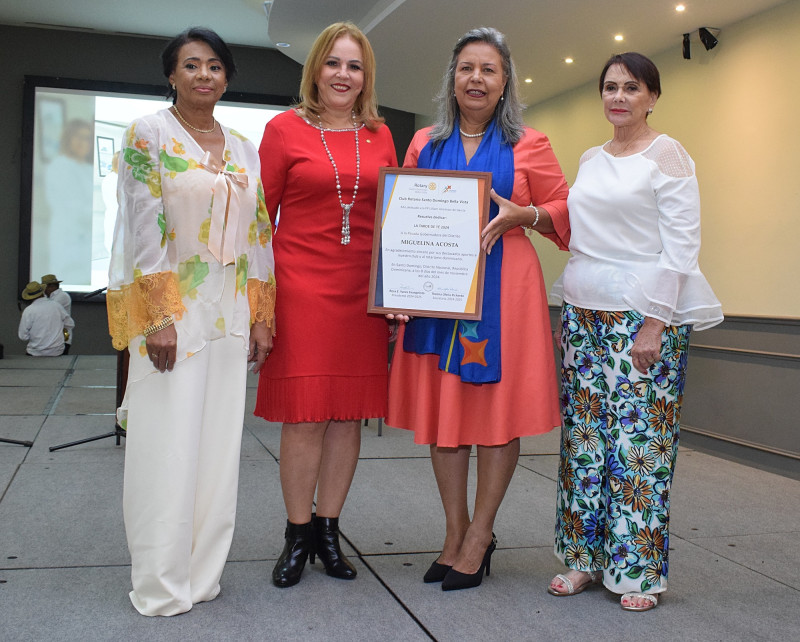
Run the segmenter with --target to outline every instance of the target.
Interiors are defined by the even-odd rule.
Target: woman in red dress
[[[539,260],[522,227],[536,230],[565,250],[569,235],[566,202],[568,187],[546,136],[523,125],[512,59],[503,35],[492,28],[478,28],[467,33],[456,44],[440,96],[438,123],[416,133],[405,159],[404,166],[492,172],[492,204],[489,223],[483,232],[482,247],[487,254],[482,317],[479,323],[416,318],[405,325],[394,353],[390,381],[389,425],[414,430],[416,443],[430,444],[432,462],[445,513],[446,534],[442,553],[426,573],[424,582],[442,581],[444,591],[480,585],[496,545],[492,526],[519,457],[519,437],[547,432],[560,424],[552,339],[545,290]],[[471,520],[466,496],[471,445],[477,444],[477,492]]]
[[[353,580],[357,571],[338,546],[338,520],[354,474],[360,450],[360,420],[387,415],[388,335],[386,319],[366,313],[379,167],[397,165],[391,133],[378,115],[374,84],[375,63],[372,48],[363,33],[351,23],[336,23],[323,31],[313,45],[303,70],[299,105],[268,122],[260,148],[265,199],[275,230],[273,245],[279,289],[276,302],[276,332],[273,351],[261,372],[255,415],[281,423],[280,476],[288,516],[285,547],[271,575],[276,586],[287,587],[299,582],[307,557],[319,556],[329,576]],[[316,491],[316,514],[311,513]]]

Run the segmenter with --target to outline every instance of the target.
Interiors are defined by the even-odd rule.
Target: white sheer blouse
[[[602,146],[591,148],[582,156],[578,173],[568,198],[571,238],[569,248],[572,254],[563,274],[553,289],[553,296],[576,306],[597,310],[634,310],[670,325],[690,324],[699,331],[719,323],[723,317],[720,304],[698,266],[700,243],[700,199],[693,161],[680,144],[666,135],[659,135],[644,152],[617,158],[604,151]]]

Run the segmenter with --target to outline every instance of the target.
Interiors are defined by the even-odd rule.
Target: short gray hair
[[[453,131],[459,110],[454,91],[456,65],[459,56],[464,47],[475,42],[489,44],[497,50],[501,58],[503,71],[506,78],[506,83],[502,97],[497,106],[493,117],[501,131],[505,141],[512,145],[517,144],[524,132],[525,126],[522,116],[523,105],[519,102],[518,83],[514,64],[504,35],[494,28],[480,27],[469,31],[460,38],[454,47],[450,63],[445,73],[441,89],[436,98],[438,109],[436,121],[429,135],[435,145],[449,138]]]

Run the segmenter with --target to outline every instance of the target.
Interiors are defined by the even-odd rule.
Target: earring
[[[504,96],[501,96],[500,101],[504,101]]]
[[[653,109],[651,108],[650,107],[647,111],[647,113],[648,115],[653,113]]]
[[[173,90],[176,90],[176,84],[174,83],[173,82],[171,86]]]

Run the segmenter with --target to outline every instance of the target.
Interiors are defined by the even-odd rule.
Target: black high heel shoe
[[[294,524],[288,521],[285,532],[285,546],[272,572],[272,580],[274,585],[281,588],[289,587],[298,583],[309,555],[311,555],[313,562],[314,541],[311,522],[304,524]]]
[[[424,583],[434,583],[443,581],[445,577],[452,567],[451,565],[446,565],[438,563],[438,561],[434,561],[425,574],[423,578]]]
[[[480,585],[483,579],[484,569],[487,576],[490,574],[491,557],[497,546],[497,540],[493,533],[491,542],[487,548],[480,567],[476,573],[470,574],[461,573],[451,568],[447,573],[442,582],[442,590],[445,591],[457,590],[476,587]]]
[[[356,578],[357,570],[341,550],[339,540],[338,518],[331,518],[319,517],[314,514],[312,520],[314,535],[314,549],[311,553],[311,564],[315,562],[315,553],[319,558],[325,567],[327,575],[337,578],[350,580]]]

